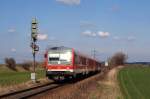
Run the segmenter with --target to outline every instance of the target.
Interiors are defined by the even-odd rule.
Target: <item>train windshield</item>
[[[66,50],[64,51],[49,51],[48,57],[49,63],[50,64],[61,64],[59,65],[63,64],[67,65],[71,64],[72,58],[72,54],[71,50]]]

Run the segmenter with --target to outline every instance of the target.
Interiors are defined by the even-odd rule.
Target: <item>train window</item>
[[[82,64],[85,65],[86,65],[86,58],[82,58]]]
[[[86,65],[87,63],[86,58],[85,58],[81,56],[79,56],[75,54],[75,64],[78,65]]]
[[[80,55],[78,59],[79,59],[79,64],[82,65],[82,57]]]
[[[80,64],[80,57],[79,56],[75,54],[75,63],[76,65]]]
[[[49,61],[58,61],[60,59],[56,57],[51,57],[50,56]]]
[[[92,66],[93,64],[93,62],[90,58],[89,63],[89,65]]]
[[[60,60],[62,64],[66,64],[71,63],[72,57],[72,53],[70,52],[63,52],[61,53],[60,54]]]
[[[63,51],[65,50],[61,51],[49,51],[48,55],[49,59],[49,64],[71,64],[72,60],[72,54],[70,50],[68,51]]]
[[[84,58],[80,57],[80,65],[84,64],[83,63],[83,59]]]

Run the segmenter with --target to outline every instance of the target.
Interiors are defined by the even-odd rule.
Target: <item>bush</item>
[[[14,58],[5,58],[5,62],[6,66],[12,70],[17,71],[16,66],[16,62]]]
[[[23,63],[22,62],[21,67],[25,70],[30,71],[30,69],[32,66],[32,62],[28,61],[27,61]]]
[[[124,65],[124,63],[125,63],[127,59],[127,55],[122,52],[118,52],[115,54],[110,58],[109,59],[109,65],[114,67],[115,66]]]

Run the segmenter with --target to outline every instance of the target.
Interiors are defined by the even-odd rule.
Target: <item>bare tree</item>
[[[119,52],[115,53],[110,59],[109,57],[109,62],[110,66],[114,66],[113,67],[115,66],[124,65],[124,63],[125,63],[127,59],[127,55],[122,52]]]
[[[5,58],[5,62],[6,66],[12,70],[17,71],[16,66],[16,62],[14,58]]]

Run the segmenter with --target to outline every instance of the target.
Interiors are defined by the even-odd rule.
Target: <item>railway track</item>
[[[41,93],[43,93],[50,90],[57,88],[64,85],[65,84],[57,84],[53,82],[49,83],[48,83],[34,87],[26,89],[13,92],[1,95],[0,94],[0,99],[23,99],[31,97],[37,95]]]
[[[75,85],[74,81],[70,81],[68,82],[65,81],[61,83],[60,82],[58,83],[54,82],[50,82],[42,85],[40,85],[30,88],[17,91],[16,91],[9,93],[1,95],[0,94],[0,99],[24,99],[36,96],[42,94],[46,92],[51,91],[54,89],[57,89],[58,87],[58,89],[64,86],[65,85],[69,85],[74,83]],[[90,78],[95,75],[91,75],[90,76],[83,78],[77,80],[77,82],[79,82]],[[94,74],[96,75],[98,74]]]
[[[82,98],[78,95],[81,93],[81,94],[87,91],[84,90],[87,90],[88,86],[92,84],[92,83],[97,84],[94,82],[100,79],[104,79],[103,78],[105,74],[104,72],[102,73],[103,72],[99,73],[98,73],[91,75],[88,76],[80,79],[76,79],[76,81],[73,81],[72,83],[72,81],[68,83],[64,86],[57,88],[53,90],[51,90],[47,92],[34,96],[28,99],[79,99]]]

